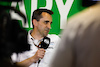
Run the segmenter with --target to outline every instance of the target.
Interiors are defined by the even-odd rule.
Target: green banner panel
[[[21,17],[13,11],[10,11],[12,19],[16,19],[20,21],[20,25],[28,31],[28,30],[32,29],[31,16],[33,11],[38,8],[46,8],[51,10],[55,13],[51,16],[53,17],[53,22],[51,26],[52,27],[49,33],[50,34],[55,34],[59,35],[61,31],[62,30],[66,27],[67,21],[67,19],[76,13],[79,12],[84,9],[81,4],[81,0],[25,0],[22,2],[17,2],[19,3],[15,2],[11,2],[10,5],[14,7],[20,11],[24,13],[24,14],[27,18],[27,22],[28,23],[24,24],[24,21],[22,17]],[[0,4],[7,5],[7,3],[1,3],[0,1]]]

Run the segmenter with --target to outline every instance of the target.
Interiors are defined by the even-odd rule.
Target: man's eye
[[[44,23],[46,24],[50,21],[45,21]]]

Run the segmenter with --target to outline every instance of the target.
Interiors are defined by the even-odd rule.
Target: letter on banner
[[[53,1],[51,0],[46,0],[46,6],[44,7],[39,7],[41,8],[45,8],[51,10],[52,8]]]
[[[10,11],[11,17],[13,19],[21,20],[22,21],[22,25],[24,28],[28,28],[29,27],[28,24],[28,20],[25,24],[23,18],[17,14],[13,11]],[[25,2],[20,2],[18,3],[20,7],[19,8],[22,13],[27,17],[26,14],[24,3]],[[16,2],[12,2],[11,6],[16,7],[17,5],[17,3]]]
[[[65,25],[66,27],[67,21],[67,16],[71,7],[72,4],[74,0],[67,0],[65,4],[65,6],[62,0],[56,0],[56,1],[58,8],[58,9],[60,13],[60,29],[64,29]]]
[[[31,0],[31,15],[30,22],[31,28],[33,28],[32,23],[32,15],[33,11],[37,9],[37,0]]]

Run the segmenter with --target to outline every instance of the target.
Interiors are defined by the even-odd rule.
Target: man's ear
[[[35,19],[34,18],[32,22],[34,26],[37,26],[37,20]]]

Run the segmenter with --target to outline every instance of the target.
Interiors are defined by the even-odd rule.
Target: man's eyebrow
[[[45,21],[47,23],[50,21],[47,21],[49,20]],[[52,22],[51,23],[52,25]]]
[[[44,22],[50,22],[48,20]]]

